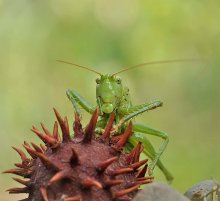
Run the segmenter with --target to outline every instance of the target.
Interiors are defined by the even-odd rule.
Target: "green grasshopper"
[[[141,64],[133,66],[129,68],[124,69],[116,73],[103,75],[96,71],[89,68],[68,62],[57,60],[60,62],[73,65],[90,71],[99,75],[99,78],[96,79],[96,98],[97,106],[94,106],[85,99],[75,91],[68,89],[66,93],[69,99],[72,103],[75,110],[81,118],[80,106],[89,113],[92,114],[98,106],[99,110],[99,120],[96,126],[96,132],[101,133],[105,127],[110,117],[111,113],[114,113],[115,118],[114,123],[114,128],[112,131],[112,135],[116,135],[121,132],[127,127],[128,121],[137,116],[145,112],[162,106],[162,101],[155,101],[150,103],[146,103],[134,106],[132,104],[130,96],[129,89],[122,84],[121,78],[117,76],[120,73],[142,66],[151,64],[166,63],[186,61],[187,60],[174,60],[156,61]],[[133,133],[129,140],[130,147],[134,147],[139,141],[143,143],[144,147],[143,153],[151,159],[151,163],[149,167],[149,173],[152,174],[156,165],[162,171],[168,181],[171,182],[173,178],[172,174],[167,170],[161,161],[160,158],[166,147],[169,141],[168,135],[164,132],[150,127],[148,126],[133,122]],[[148,140],[147,135],[151,135],[159,137],[164,140],[158,151],[156,151],[150,141]]]

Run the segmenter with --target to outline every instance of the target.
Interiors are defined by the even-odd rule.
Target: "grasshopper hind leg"
[[[155,167],[156,166],[160,167],[159,168],[163,173],[168,181],[170,182],[173,180],[173,176],[172,175],[164,166],[160,160],[160,158],[162,154],[166,148],[167,144],[168,144],[169,140],[168,136],[164,132],[139,124],[135,124],[134,122],[134,126],[133,128],[134,132],[130,140],[133,145],[139,141],[143,143],[144,147],[144,154],[148,156],[151,160],[152,161],[150,165],[149,166],[149,174],[153,174],[153,171]],[[153,146],[149,140],[147,139],[146,134],[148,134],[160,137],[165,140],[164,141],[157,152],[155,150]]]

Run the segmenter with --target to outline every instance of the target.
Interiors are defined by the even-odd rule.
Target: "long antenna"
[[[87,67],[86,67],[80,65],[65,61],[61,60],[57,60],[55,61],[59,62],[71,65],[79,67],[87,70],[97,74],[101,76],[102,74],[94,70]]]
[[[135,65],[130,67],[125,68],[111,75],[113,75],[113,76],[120,73],[136,68],[148,65],[160,64],[163,63],[163,64],[166,63],[171,63],[186,62],[199,61],[202,59],[177,59],[173,60],[167,60],[153,61],[147,62],[140,64]]]

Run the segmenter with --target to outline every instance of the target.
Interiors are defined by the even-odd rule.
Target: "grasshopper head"
[[[96,79],[97,86],[96,87],[96,92],[97,102],[99,106],[101,111],[108,114],[113,112],[115,110],[119,103],[121,98],[122,98],[123,89],[122,85],[121,80],[118,76],[112,75],[106,74],[108,75],[101,75],[101,77]]]

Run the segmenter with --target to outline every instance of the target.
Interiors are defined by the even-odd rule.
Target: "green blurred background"
[[[220,133],[219,110],[220,94],[219,86],[220,72],[218,54],[220,47],[220,27],[219,23],[220,15],[219,9],[220,5],[219,1],[210,1],[188,0],[184,1],[122,0],[84,0],[80,1],[70,0],[50,0],[46,1],[14,0],[0,1],[0,133],[1,137],[0,156],[0,171],[14,167],[13,163],[20,161],[18,155],[12,150],[11,146],[21,147],[24,140],[40,142],[30,130],[32,125],[38,126],[42,121],[51,129],[55,118],[51,107],[55,107],[62,113],[73,119],[73,109],[65,94],[66,88],[72,88],[76,90],[88,100],[95,104],[95,75],[87,71],[56,62],[57,58],[87,66],[103,73],[110,73],[120,70],[124,66],[129,66],[147,61],[155,60],[185,58],[208,58],[209,62],[156,65],[141,68],[121,74],[124,83],[129,87],[134,104],[138,104],[148,101],[158,99],[164,101],[164,107],[149,112],[140,116],[137,120],[169,133],[170,142],[162,160],[175,177],[172,186],[182,192],[193,184],[202,180],[213,178],[220,181]],[[0,200],[15,200],[26,196],[9,196],[5,189],[21,186],[12,181],[11,176],[0,174]],[[164,177],[157,169],[155,173],[156,180],[164,181]],[[152,141],[157,148],[162,140],[152,137]],[[84,123],[90,116],[84,112]]]

